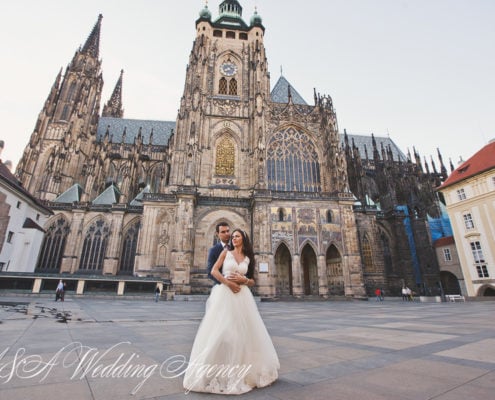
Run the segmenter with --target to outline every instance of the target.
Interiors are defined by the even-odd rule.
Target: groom
[[[224,248],[227,244],[231,236],[229,224],[226,222],[221,222],[216,225],[216,233],[220,241],[215,245],[209,249],[208,256],[208,263],[207,265],[208,277],[213,280],[216,284],[220,284],[211,274],[213,266],[217,260]]]

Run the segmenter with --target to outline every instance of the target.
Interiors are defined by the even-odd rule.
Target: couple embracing
[[[215,281],[206,305],[206,311],[195,338],[183,384],[187,391],[206,392],[222,394],[241,394],[249,391],[256,387],[263,387],[271,384],[278,378],[279,360],[270,337],[262,320],[250,288],[255,285],[254,276],[255,263],[253,247],[245,231],[237,228],[231,232],[227,223],[221,223],[216,226],[216,232],[220,240],[208,253],[208,276]]]

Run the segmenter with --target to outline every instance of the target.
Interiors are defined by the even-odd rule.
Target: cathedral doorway
[[[326,255],[326,260],[329,290],[329,294],[334,295],[345,295],[344,282],[342,262],[342,258],[340,253],[336,246],[332,244],[328,249]]]
[[[292,260],[290,252],[286,245],[283,242],[278,248],[275,254],[274,260],[275,264],[275,268],[277,276],[276,285],[276,296],[293,296],[292,273]]]
[[[315,253],[312,247],[308,244],[306,244],[303,249],[301,255],[301,266],[303,273],[303,283],[304,295],[318,295],[318,277],[317,258]]]

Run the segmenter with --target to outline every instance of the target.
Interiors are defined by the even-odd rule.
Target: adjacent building
[[[438,190],[443,193],[453,230],[454,238],[465,282],[465,288],[467,296],[480,296],[495,295],[495,140],[492,141],[456,168]]]
[[[17,178],[12,174],[7,166],[0,159],[0,272],[34,272],[40,248],[45,232],[43,227],[46,222],[53,212],[43,205],[33,196],[23,188]],[[3,148],[3,141],[0,146]]]

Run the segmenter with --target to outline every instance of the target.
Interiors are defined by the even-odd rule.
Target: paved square
[[[392,299],[384,301],[260,302],[258,306],[276,347],[281,363],[280,378],[274,385],[242,395],[243,399],[421,400],[432,399],[438,400],[491,399],[495,391],[495,302],[437,303],[410,303]],[[196,331],[204,312],[204,301],[190,301],[154,302],[151,296],[149,300],[69,298],[63,303],[56,303],[50,298],[2,295],[0,300],[0,391],[2,400],[22,400],[26,399],[51,400],[58,393],[73,400],[152,399],[207,399],[222,396],[183,392],[181,367],[188,358]]]

